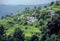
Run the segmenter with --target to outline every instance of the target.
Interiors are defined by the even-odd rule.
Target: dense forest
[[[52,4],[48,4],[50,5],[43,7],[45,8],[36,7],[38,8],[35,7],[31,9],[32,8],[27,8],[23,11],[22,12],[18,12],[15,14],[10,13],[12,14],[10,15],[2,16],[1,20],[0,21],[0,41],[60,41],[60,0],[59,1],[53,2],[50,3]]]

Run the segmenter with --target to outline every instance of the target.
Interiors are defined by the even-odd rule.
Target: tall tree
[[[0,25],[0,35],[3,35],[4,33],[4,26],[2,25]]]
[[[24,41],[24,37],[23,32],[21,29],[17,28],[16,28],[14,33],[13,36],[15,41]]]

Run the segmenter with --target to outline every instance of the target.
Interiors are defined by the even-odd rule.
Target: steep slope
[[[60,2],[59,4],[60,0],[59,2],[57,0],[57,2],[47,7],[42,9],[40,8],[36,8],[36,7],[32,9],[27,8],[27,9],[21,12],[17,12],[17,14],[13,15],[8,15],[4,17],[2,17],[2,19],[0,21],[0,25],[3,25],[5,30],[4,30],[6,35],[8,36],[12,35],[13,36],[14,31],[16,28],[20,28],[23,32],[23,33],[25,36],[23,37],[27,38],[28,37],[29,38],[33,36],[33,35],[37,35],[39,38],[40,40],[42,37],[41,33],[42,35],[42,29],[45,28],[48,26],[47,24],[52,21],[55,16],[56,15],[60,14]],[[45,29],[43,31],[43,32],[47,32],[48,31],[44,31]],[[51,13],[52,12],[54,13]]]

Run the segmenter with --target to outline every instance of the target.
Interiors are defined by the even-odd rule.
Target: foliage
[[[45,8],[35,7],[31,9],[32,8],[27,8],[23,11],[21,12],[17,12],[17,14],[13,15],[14,14],[3,16],[2,17],[0,21],[0,41],[60,41],[60,0],[59,1],[53,2],[49,5],[46,7]],[[30,23],[29,25],[28,20],[31,24],[31,21],[29,21],[30,20],[25,17],[28,16],[33,17],[37,19],[38,20],[34,22],[33,21],[31,25]],[[47,10],[51,10],[55,11],[54,15],[52,15],[49,13],[47,13]]]

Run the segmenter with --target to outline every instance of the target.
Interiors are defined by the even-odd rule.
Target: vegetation
[[[21,12],[16,12],[18,13],[14,15],[10,14],[12,15],[7,15],[4,17],[3,15],[0,21],[0,41],[60,41],[60,0],[59,1],[53,2],[49,5],[48,6],[44,6],[46,7],[41,9],[39,6],[38,8],[34,7],[33,9],[27,8],[23,11]]]

